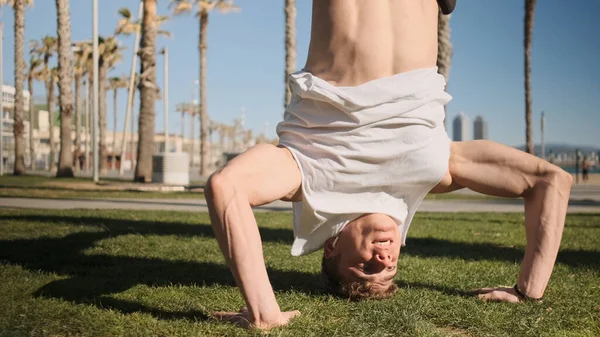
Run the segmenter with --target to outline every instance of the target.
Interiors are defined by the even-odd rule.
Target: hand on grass
[[[500,287],[496,288],[483,288],[475,290],[475,294],[477,294],[479,299],[485,301],[504,302],[517,303],[521,303],[521,299],[512,287]]]
[[[300,315],[299,311],[280,312],[278,316],[274,319],[265,321],[254,322],[249,311],[245,307],[241,309],[239,313],[233,312],[217,312],[213,314],[213,317],[219,320],[229,322],[240,325],[245,328],[256,328],[262,330],[268,330],[277,327],[286,325],[294,318]]]

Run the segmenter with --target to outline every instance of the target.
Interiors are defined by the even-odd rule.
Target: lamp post
[[[0,21],[0,176],[4,175],[4,150],[3,152],[4,144],[3,140],[4,120],[3,97],[3,25]]]
[[[89,173],[90,169],[90,162],[89,155],[91,144],[90,134],[90,129],[91,121],[90,123],[89,94],[89,79],[84,82],[85,86],[85,104],[86,126],[85,149],[85,160],[86,172]]]
[[[93,181],[98,182],[99,178],[99,174],[98,131],[98,112],[99,87],[98,70],[99,62],[98,39],[98,0],[93,0],[93,21],[92,19],[93,31],[93,124],[92,128],[93,132],[93,155],[94,159],[93,174]]]
[[[123,163],[125,158],[126,148],[127,131],[129,124],[130,117],[133,105],[134,95],[135,77],[135,71],[139,46],[140,33],[140,29],[136,29],[134,45],[134,49],[132,57],[132,64],[130,72],[129,84],[128,93],[128,101],[126,109],[125,126],[124,124],[123,138],[121,146],[121,163],[119,171],[120,176],[123,176],[124,172],[124,167]],[[138,19],[142,16],[143,12],[143,1],[140,1],[138,12]],[[130,150],[131,156],[132,169],[134,169],[133,164],[133,145],[132,145]],[[131,141],[131,144],[133,144],[133,132],[132,130]],[[133,130],[133,117],[132,120],[132,128]]]
[[[194,163],[195,147],[195,124],[196,106],[199,102],[195,98],[195,94],[198,90],[199,80],[194,80],[194,84],[192,92],[192,102],[190,110],[191,122],[191,139],[190,162],[190,167],[193,167]]]
[[[163,98],[164,104],[165,126],[165,152],[169,152],[169,135],[168,112],[168,94],[169,96],[168,87],[168,48],[164,47],[161,52],[164,56],[164,89]]]

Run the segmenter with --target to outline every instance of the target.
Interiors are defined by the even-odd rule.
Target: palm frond
[[[158,29],[157,34],[160,35],[167,37],[169,39],[173,38],[172,37],[172,36],[171,32],[170,32],[166,30],[159,30]]]
[[[29,50],[30,54],[38,53],[39,49],[40,49],[40,45],[38,41],[36,40],[31,40],[29,43]]]
[[[132,22],[126,19],[120,19],[116,29],[115,30],[115,35],[129,35],[135,33],[139,31],[141,26],[138,22]]]
[[[235,5],[232,0],[219,0],[221,1],[217,1],[217,3],[216,8],[222,13],[234,12],[238,12],[241,10],[239,6]]]
[[[157,16],[155,20],[156,20],[156,22],[160,25],[170,20],[170,17],[168,16]]]
[[[131,11],[130,12],[129,8],[123,7],[119,9],[118,12],[124,19],[130,20],[132,16]]]
[[[171,4],[168,6],[173,8],[173,13],[174,15],[178,15],[189,12],[191,11],[193,7],[192,3],[188,0],[171,0]]]

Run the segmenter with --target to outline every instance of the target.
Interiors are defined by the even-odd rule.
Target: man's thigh
[[[456,150],[457,142],[451,142],[451,148],[448,169],[441,181],[429,192],[435,194],[447,193],[458,190],[465,187],[460,185],[453,179],[450,169],[450,165],[453,160],[452,155],[456,155],[457,149]]]
[[[466,188],[489,195],[504,197],[519,197],[535,184],[536,180],[560,171],[557,167],[537,157],[514,148],[490,141],[476,140],[477,141],[452,142],[449,163],[449,169],[442,181],[433,189],[431,193],[444,193],[462,188]]]

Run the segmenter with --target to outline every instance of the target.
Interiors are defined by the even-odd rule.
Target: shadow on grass
[[[476,294],[474,290],[470,291],[466,291],[454,288],[444,286],[428,284],[419,282],[408,282],[399,280],[395,282],[398,287],[402,289],[409,288],[407,289],[413,288],[417,288],[430,290],[443,293],[447,295],[456,296],[467,297],[471,297]]]
[[[57,298],[76,303],[91,304],[101,308],[109,308],[125,313],[138,312],[147,313],[162,319],[208,319],[207,314],[199,311],[183,312],[172,312],[149,307],[142,304],[114,298],[107,295],[120,293],[138,285],[146,285],[150,287],[163,287],[175,285],[191,286],[195,285],[204,286],[220,285],[227,286],[235,286],[235,282],[228,268],[224,265],[211,262],[171,261],[155,258],[149,258],[103,255],[86,255],[82,252],[98,241],[112,236],[112,232],[73,233],[61,238],[46,238],[15,240],[0,240],[0,260],[35,271],[41,271],[70,276],[68,278],[51,282],[37,290],[33,295],[42,297]],[[294,271],[285,271],[269,268],[268,271],[273,288],[278,291],[294,290],[308,294],[323,294],[317,275]]]
[[[470,261],[506,261],[516,263],[520,263],[524,254],[524,249],[497,245],[493,244],[457,242],[433,238],[411,238],[407,240],[407,246],[402,248],[401,254],[420,257],[438,257],[455,258]],[[558,252],[557,262],[574,267],[587,267],[600,268],[600,251],[563,249]]]
[[[119,311],[124,314],[137,313],[141,313],[148,314],[159,319],[168,320],[175,320],[184,319],[194,321],[203,321],[211,319],[207,314],[201,311],[195,310],[184,312],[175,312],[162,310],[148,307],[136,302],[116,299],[109,297],[103,296],[97,301],[97,306],[105,308]]]
[[[102,217],[87,217],[55,215],[12,215],[4,216],[0,215],[0,221],[26,221],[63,224],[78,226],[82,225],[99,227],[108,231],[110,236],[115,236],[135,233],[136,234],[159,235],[175,235],[185,237],[197,236],[214,238],[214,233],[210,224],[182,224],[175,221],[170,222],[138,220],[106,218]],[[261,238],[263,242],[274,242],[290,244],[293,242],[293,232],[289,229],[282,229],[259,227]]]
[[[25,215],[21,216],[0,216],[0,222],[6,220],[37,221],[50,225],[54,223],[103,227],[103,232],[80,232],[57,238],[42,237],[33,239],[0,240],[0,260],[32,270],[66,275],[68,278],[52,282],[37,290],[35,295],[94,305],[100,308],[110,308],[124,313],[141,312],[163,319],[208,319],[207,313],[195,311],[185,312],[172,312],[149,307],[142,304],[114,298],[109,295],[120,293],[138,285],[153,287],[164,287],[174,285],[191,286],[195,285],[206,286],[216,285],[236,286],[231,273],[225,265],[211,262],[183,261],[172,261],[156,258],[103,255],[84,255],[84,251],[100,240],[132,233],[140,234],[214,237],[211,226],[206,224],[193,225],[179,224],[175,222],[155,222],[94,217]],[[426,258],[445,257],[469,260],[492,260],[519,263],[523,255],[523,250],[518,248],[486,244],[459,242],[430,238],[411,238],[401,254]],[[273,288],[278,291],[295,290],[306,294],[317,295],[323,294],[318,275],[295,271],[270,269],[268,271]],[[600,252],[571,250],[559,251],[558,262],[572,266],[600,268]],[[263,241],[290,243],[293,236],[291,229],[260,228]],[[399,282],[400,286],[425,288],[459,296],[471,296],[468,292],[435,285]]]

